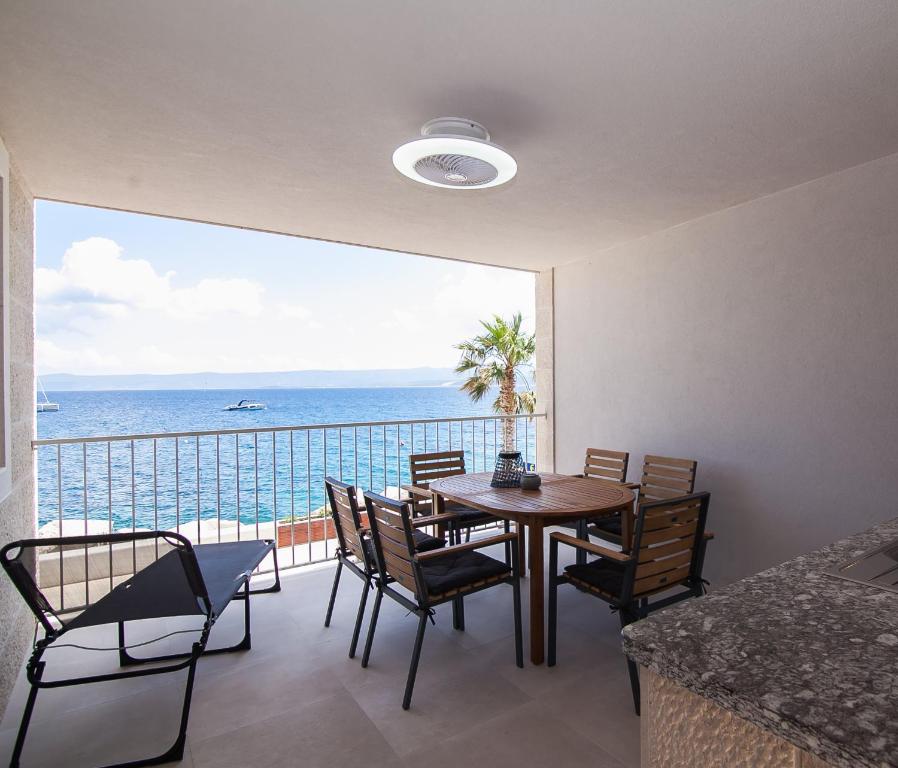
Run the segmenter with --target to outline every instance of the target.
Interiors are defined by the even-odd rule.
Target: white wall
[[[577,471],[587,446],[631,451],[630,478],[636,480],[646,452],[698,459],[698,489],[712,491],[710,526],[718,535],[709,552],[707,573],[717,584],[753,572],[898,514],[898,155],[893,155],[676,227],[555,271],[555,353],[556,461],[559,471]]]

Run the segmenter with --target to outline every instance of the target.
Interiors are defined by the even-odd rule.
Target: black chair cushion
[[[467,527],[489,522],[496,520],[495,516],[460,504],[450,503],[445,504],[445,511],[457,516],[457,523],[463,527]]]
[[[609,595],[616,596],[620,594],[623,582],[624,570],[620,567],[603,559],[599,559],[582,565],[574,564],[565,567],[565,572],[569,577],[586,583]]]
[[[622,523],[620,515],[613,517],[601,518],[590,521],[589,532],[594,535],[601,537],[602,533],[608,533],[620,538],[622,531]]]
[[[455,589],[459,589],[485,579],[508,575],[511,571],[506,564],[478,552],[468,551],[449,553],[442,557],[423,563],[421,567],[428,592],[432,595],[438,595]]]
[[[417,552],[423,552],[432,551],[444,547],[447,543],[444,539],[432,536],[420,530],[414,530],[412,535],[414,539]]]

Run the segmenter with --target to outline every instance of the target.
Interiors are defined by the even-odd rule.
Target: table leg
[[[543,524],[541,520],[534,519],[528,522],[529,537],[530,595],[530,650],[531,662],[535,665],[543,664],[544,660],[545,611],[544,602],[544,559]]]
[[[518,548],[519,561],[520,572],[522,577],[526,577],[528,572],[527,569],[527,562],[528,562],[526,546],[526,526],[519,521],[515,523],[518,534],[518,540],[517,544]]]

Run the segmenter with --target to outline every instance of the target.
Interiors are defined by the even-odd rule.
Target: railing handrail
[[[327,429],[346,429],[382,426],[395,426],[455,422],[472,422],[529,418],[547,418],[545,413],[496,414],[473,416],[443,417],[419,419],[314,424],[304,425],[217,429],[207,430],[97,436],[35,439],[31,442],[32,450],[42,446],[104,442],[121,442],[153,439],[201,437],[207,436],[274,433],[297,431],[309,431]]]

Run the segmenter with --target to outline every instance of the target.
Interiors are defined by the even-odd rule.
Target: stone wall
[[[35,475],[31,444],[35,428],[34,350],[34,312],[33,307],[34,241],[33,196],[16,168],[12,157],[9,191],[10,197],[9,270],[10,376],[10,414],[11,429],[10,460],[12,475],[12,493],[0,505],[0,544],[35,535]],[[0,714],[4,710],[24,657],[32,633],[32,622],[26,614],[23,602],[4,575],[0,580]]]

